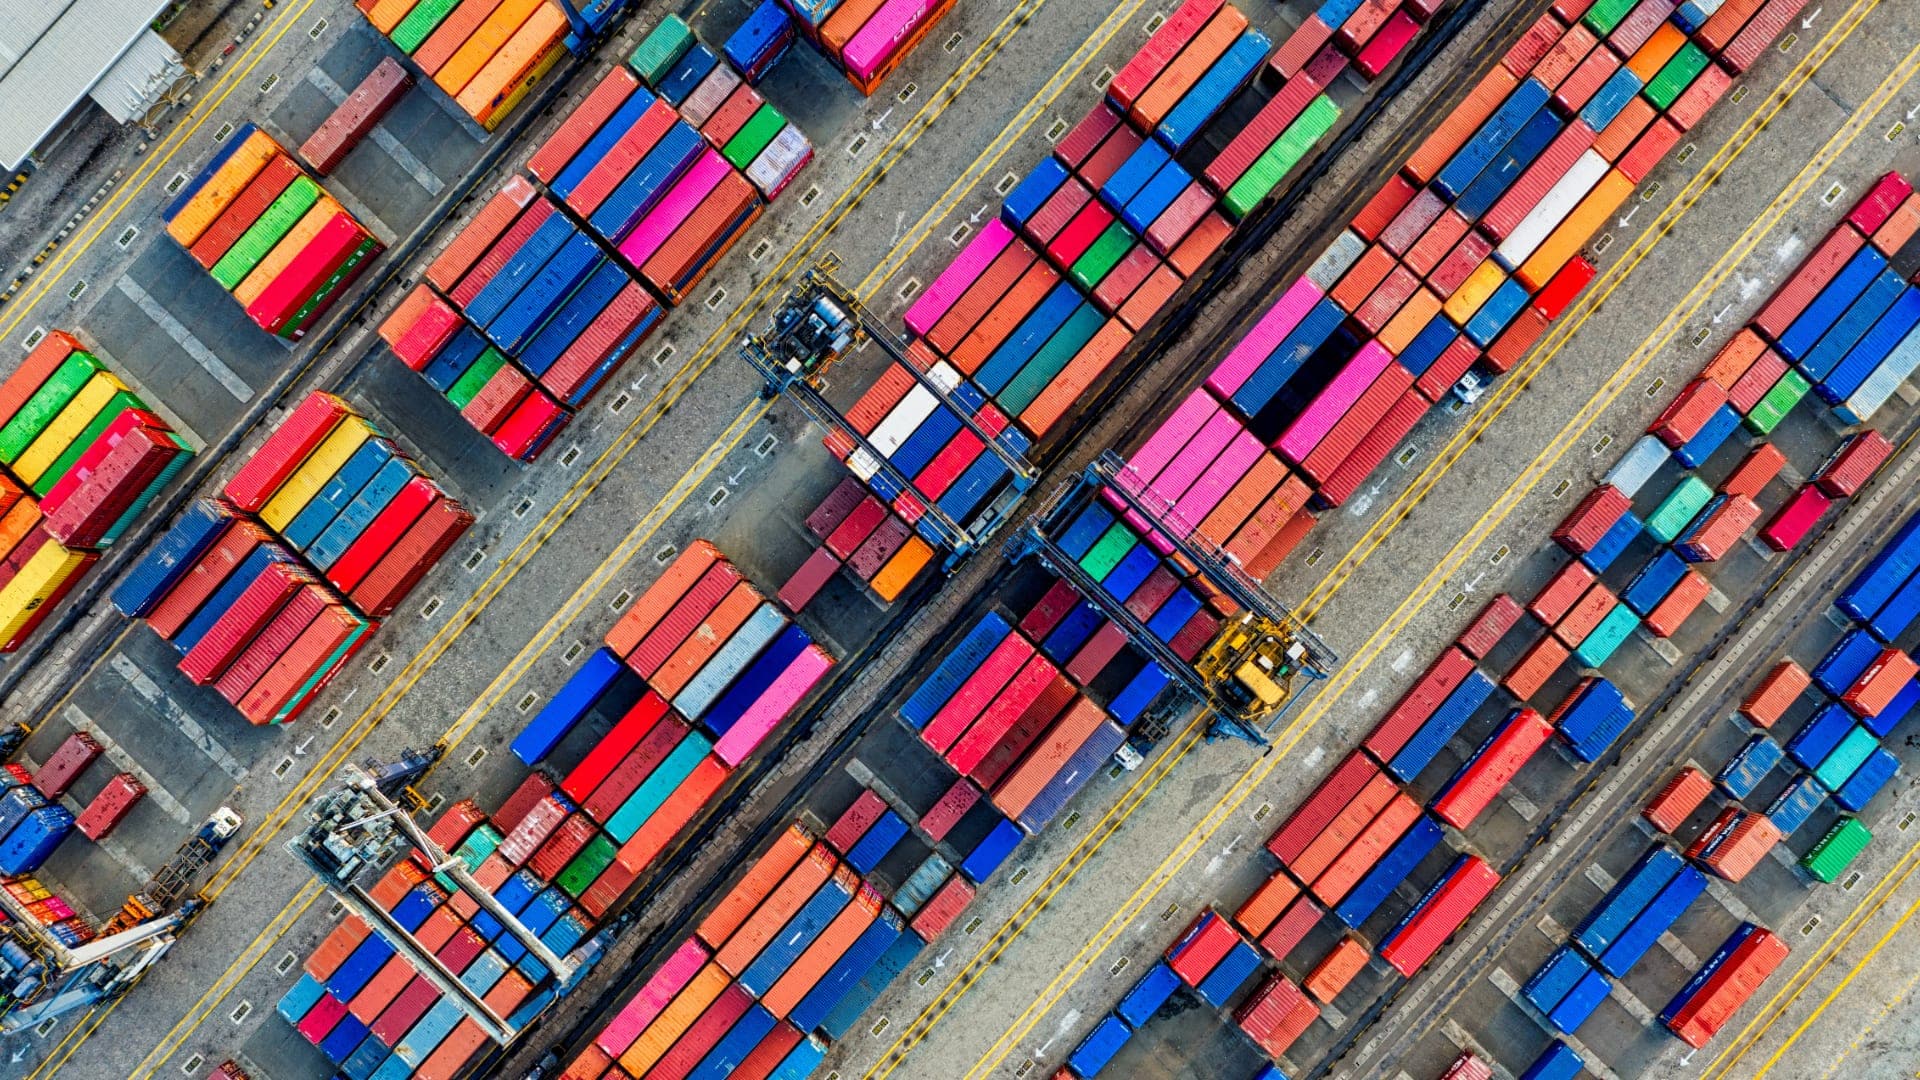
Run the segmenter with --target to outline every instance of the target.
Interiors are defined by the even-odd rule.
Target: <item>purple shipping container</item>
[[[1298,464],[1318,444],[1358,400],[1393,360],[1392,354],[1377,341],[1370,340],[1281,436],[1274,446],[1291,461]]]
[[[1266,313],[1209,376],[1206,386],[1224,398],[1232,397],[1324,295],[1323,291],[1309,279],[1301,277]]]
[[[736,766],[748,756],[828,671],[834,662],[818,644],[807,647],[713,746],[713,754],[729,766]]]
[[[594,1041],[600,1048],[616,1058],[625,1052],[640,1035],[703,967],[709,958],[706,948],[696,939],[689,937],[598,1034]]]
[[[910,331],[924,337],[934,325],[1013,240],[1013,232],[997,218],[984,227],[980,232],[921,295],[905,314],[904,321]]]
[[[642,266],[656,253],[732,170],[732,166],[715,150],[709,148],[645,217],[620,245],[620,250],[634,266]]]

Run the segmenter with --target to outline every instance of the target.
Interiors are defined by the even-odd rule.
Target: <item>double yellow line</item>
[[[1745,251],[1723,258],[1703,293],[1698,287],[1689,295],[1697,298],[1663,322],[1661,331],[1637,349],[1634,360],[1603,388],[1599,410],[1590,407],[1555,439],[1558,447],[1543,468],[1539,458],[1526,474],[1536,478],[1509,492],[1510,497],[1485,515],[1401,608],[1318,697],[1313,707],[1288,732],[1278,752],[1243,777],[1054,982],[1048,993],[1022,1013],[1023,1030],[1018,1026],[996,1043],[997,1055],[992,1051],[981,1063],[990,1070],[1106,945],[1103,939],[1116,926],[1129,921],[1251,793],[1252,787],[1272,771],[1411,618],[1410,605],[1423,606],[1439,576],[1452,570],[1519,502],[1513,492],[1537,486],[1539,476],[1561,456],[1623,389],[1627,381],[1643,370],[1681,321],[1697,311],[1705,295],[1722,283],[1738,260],[1758,242],[1758,235],[1748,241]],[[1357,559],[1346,560],[1321,584],[1312,603],[1316,611],[1382,541],[1387,533],[1517,396],[1526,383],[1643,257],[1655,241],[1683,217],[1733,160],[1877,4],[1878,0],[1858,0],[1851,11],[1830,29],[1825,39],[1793,71],[1765,106],[1726,145],[1634,245],[1635,254],[1618,266],[1612,287],[1590,294],[1582,315],[1559,335],[1558,340],[1528,359],[1532,366],[1522,377],[1503,383],[1506,396],[1475,416],[1476,425],[1456,434],[1448,452],[1435,460],[1415,483],[1423,490],[1399,501],[1405,505],[1371,530],[1365,549]],[[1068,858],[1072,868],[1063,877],[1058,870],[990,940],[988,948],[967,964],[932,1005],[910,1024],[868,1077],[887,1076],[1027,924],[1031,922],[1086,859],[1118,828],[1119,821],[1103,821]],[[1167,768],[1145,777],[1108,815],[1125,818],[1194,743],[1193,728],[1189,728],[1166,756]],[[1803,191],[1813,162],[1804,171],[1794,187]],[[1776,200],[1781,214],[1786,207]]]

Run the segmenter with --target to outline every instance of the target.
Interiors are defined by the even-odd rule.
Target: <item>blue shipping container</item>
[[[205,552],[217,542],[233,518],[232,510],[210,500],[198,500],[185,511],[178,522],[135,564],[112,595],[113,606],[123,615],[136,618],[147,616],[186,574]]]
[[[1156,137],[1177,151],[1184,148],[1235,93],[1245,86],[1273,46],[1270,39],[1260,31],[1249,29],[1208,70],[1167,114],[1155,133]]]
[[[1131,1027],[1137,1029],[1148,1023],[1180,985],[1180,979],[1163,959],[1146,973],[1116,1006],[1114,1013]]]
[[[1108,1014],[1082,1041],[1068,1058],[1067,1065],[1078,1077],[1091,1078],[1098,1076],[1130,1038],[1132,1032],[1116,1017]]]
[[[554,697],[514,739],[510,747],[516,757],[528,766],[538,764],[592,708],[613,684],[624,668],[620,658],[609,649],[602,648],[595,651],[568,680]]]
[[[1633,966],[1705,891],[1707,883],[1706,876],[1690,866],[1684,866],[1679,873],[1626,928],[1598,959],[1598,968],[1615,977],[1623,977]]]
[[[1667,848],[1656,845],[1648,850],[1625,875],[1621,877],[1575,929],[1574,941],[1591,957],[1600,957],[1626,928],[1680,872],[1685,864],[1680,856]]]
[[[984,883],[1008,858],[1023,837],[1020,829],[1013,823],[1003,818],[996,822],[995,826],[967,856],[961,866],[961,872],[970,880],[976,883]]]
[[[1412,782],[1464,725],[1474,713],[1493,694],[1494,682],[1476,668],[1455,688],[1388,764],[1387,771],[1402,782]]]
[[[972,628],[900,707],[901,716],[916,730],[923,728],[954,694],[961,685],[1012,632],[1012,627],[997,613],[989,612]]]
[[[1408,830],[1354,886],[1334,908],[1334,916],[1348,927],[1359,928],[1440,842],[1443,836],[1442,829],[1424,812]]]

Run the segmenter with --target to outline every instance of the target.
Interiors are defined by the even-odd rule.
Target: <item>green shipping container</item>
[[[711,750],[711,742],[702,732],[691,731],[608,820],[605,832],[623,844],[632,837],[686,779]]]
[[[67,448],[32,485],[36,494],[44,497],[73,466],[81,455],[89,448],[122,413],[129,409],[146,409],[145,404],[133,392],[121,391],[114,394]]]
[[[651,87],[656,85],[690,49],[694,43],[694,35],[689,25],[677,15],[670,15],[639,44],[629,58],[628,63],[642,80]]]
[[[1081,568],[1097,581],[1104,580],[1137,543],[1136,536],[1122,523],[1115,522],[1100,538],[1080,561]]]
[[[321,193],[317,184],[305,175],[297,178],[242,235],[212,269],[211,274],[227,291],[232,291],[294,226],[318,200]]]
[[[1325,94],[1315,98],[1288,127],[1229,188],[1222,201],[1225,208],[1237,220],[1242,218],[1270,194],[1283,178],[1295,168],[1315,143],[1330,130],[1340,114],[1339,108]]]
[[[618,847],[603,833],[596,832],[588,843],[568,864],[555,879],[555,883],[565,892],[576,900],[581,897],[607,867],[611,865],[617,855]]]
[[[1584,16],[1583,21],[1596,35],[1604,37],[1612,32],[1630,10],[1634,8],[1638,0],[1597,0]]]
[[[459,409],[467,406],[507,360],[496,348],[488,347],[485,351],[453,385],[446,396]]]
[[[1122,221],[1115,220],[1073,264],[1069,270],[1070,275],[1083,291],[1091,292],[1108,273],[1125,257],[1135,244],[1134,236]]]
[[[1837,792],[1880,744],[1872,732],[1860,725],[1855,725],[1814,771],[1814,778],[1830,792]]]
[[[1810,390],[1810,382],[1796,369],[1789,369],[1746,417],[1744,423],[1748,429],[1758,434],[1770,434],[1774,429]]]
[[[773,106],[763,104],[747,122],[727,143],[722,152],[724,157],[738,169],[745,170],[772,141],[786,125],[785,119]]]
[[[1710,61],[1705,52],[1689,41],[1666,63],[1642,91],[1650,102],[1664,112],[1703,70]]]
[[[5,426],[0,428],[0,462],[13,464],[32,442],[103,366],[96,358],[86,352],[75,352],[34,392]]]
[[[411,56],[446,16],[459,4],[461,0],[420,0],[395,28],[389,36],[391,41],[404,52]]]
[[[1583,666],[1598,667],[1605,663],[1640,624],[1640,618],[1624,604],[1618,604],[1586,637],[1573,655]]]
[[[278,335],[289,339],[303,332],[333,298],[362,263],[382,250],[378,241],[370,237],[359,246],[295,312],[280,329]]]
[[[1688,475],[1646,520],[1646,532],[1661,543],[1671,543],[1687,526],[1713,496],[1713,489],[1695,475]]]
[[[1829,883],[1835,881],[1841,873],[1863,850],[1872,837],[1870,831],[1855,818],[1847,818],[1836,824],[1809,852],[1800,862],[1801,867],[1818,880]]]
[[[495,851],[502,840],[502,835],[490,824],[483,823],[475,829],[457,849],[449,854],[465,865],[470,872],[477,869],[484,860]],[[436,880],[452,892],[458,888],[446,875],[436,875]]]
[[[993,399],[1008,416],[1019,416],[1034,401],[1086,345],[1107,323],[1107,317],[1091,304],[1083,303],[1034,355]]]

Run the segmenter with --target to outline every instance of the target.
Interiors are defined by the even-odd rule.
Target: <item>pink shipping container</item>
[[[963,777],[956,781],[933,807],[921,818],[920,827],[936,842],[942,840],[979,800],[981,796],[980,789]]]
[[[1744,73],[1800,13],[1808,0],[1771,0],[1740,32],[1720,55],[1721,63],[1735,74]]]
[[[515,867],[524,864],[567,818],[570,812],[566,804],[551,796],[538,801],[507,834],[497,848],[499,855]]]
[[[1372,37],[1354,58],[1353,65],[1367,81],[1375,80],[1401,53],[1420,31],[1420,25],[1408,11],[1402,10],[1394,13]]]
[[[1225,399],[1235,393],[1323,296],[1324,292],[1310,280],[1302,276],[1272,306],[1215,368],[1206,381],[1207,387]]]
[[[1413,376],[1397,363],[1390,363],[1300,464],[1302,472],[1317,482],[1323,482],[1358,449],[1359,443],[1385,420],[1387,413],[1411,391]]]
[[[824,839],[833,850],[843,855],[857,843],[871,825],[881,817],[887,808],[885,801],[871,789],[863,789],[857,799],[844,811],[825,835]]]
[[[1368,341],[1355,356],[1275,443],[1275,448],[1291,461],[1298,463],[1325,437],[1335,424],[1355,403],[1378,376],[1394,363],[1392,355],[1376,341]]]
[[[1202,522],[1266,452],[1262,443],[1250,432],[1241,430],[1229,445],[1201,474],[1179,499],[1174,511],[1175,521],[1191,524]]]
[[[1119,474],[1118,481],[1129,490],[1142,493],[1167,466],[1193,436],[1222,412],[1220,404],[1204,390],[1195,390],[1175,408],[1172,414],[1153,431],[1140,449],[1128,456],[1126,469]]]
[[[724,178],[733,172],[732,167],[718,151],[708,148],[703,155],[681,178],[620,244],[620,251],[635,266],[644,266],[692,215]]]
[[[1813,484],[1804,485],[1759,531],[1758,539],[1772,550],[1785,552],[1798,545],[1831,505],[1831,500]]]
[[[708,950],[696,939],[689,937],[663,964],[595,1037],[594,1043],[615,1058],[628,1049],[639,1036],[704,966],[709,958]]]
[[[819,644],[807,647],[714,745],[713,755],[729,766],[737,766],[790,714],[792,710],[830,670],[834,661]]]
[[[883,70],[928,22],[943,13],[949,5],[939,0],[886,0],[885,4],[871,17],[849,41],[842,54],[843,63],[864,91],[870,92],[869,82],[882,74]]]
[[[1012,231],[996,218],[984,227],[960,254],[956,256],[906,312],[904,322],[914,334],[925,337],[938,321],[1014,240]]]
[[[913,931],[924,940],[931,942],[947,929],[961,914],[974,897],[976,888],[956,873],[945,884],[919,911],[910,924]]]
[[[1316,14],[1308,17],[1281,45],[1269,59],[1269,66],[1285,80],[1296,80],[1333,37],[1333,28]]]

